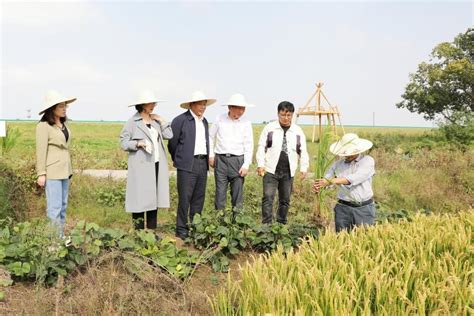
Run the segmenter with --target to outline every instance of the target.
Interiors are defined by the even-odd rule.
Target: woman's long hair
[[[55,124],[54,115],[54,111],[57,105],[57,104],[47,109],[40,120],[42,122],[48,122],[48,124],[52,126],[53,125]],[[60,118],[60,122],[63,123],[67,121],[67,116]]]

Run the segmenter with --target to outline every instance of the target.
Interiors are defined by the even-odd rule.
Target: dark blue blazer
[[[192,171],[194,158],[194,152],[196,132],[195,122],[194,118],[190,112],[190,110],[188,110],[173,119],[171,125],[173,132],[173,138],[168,141],[168,149],[171,155],[174,167],[180,170]],[[204,118],[203,120],[205,128],[206,146],[208,157],[209,155],[209,129],[207,120]]]

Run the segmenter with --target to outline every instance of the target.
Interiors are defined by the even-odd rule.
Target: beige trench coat
[[[68,131],[69,135],[68,141],[66,143],[65,135],[57,125],[50,125],[46,122],[39,122],[36,127],[36,166],[37,176],[46,175],[47,179],[68,179],[72,174],[72,167],[69,149],[69,145],[71,138],[71,130],[64,124]]]

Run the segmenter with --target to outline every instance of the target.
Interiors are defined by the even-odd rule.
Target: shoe
[[[72,243],[71,238],[70,236],[64,236],[61,238],[65,241],[64,242],[65,247],[69,247]]]
[[[188,238],[188,235],[186,234],[181,233],[177,233],[174,235],[184,241]]]

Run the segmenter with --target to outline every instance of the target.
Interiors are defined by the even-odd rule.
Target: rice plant
[[[331,143],[336,137],[331,131],[330,126],[327,126],[324,130],[323,134],[320,137],[319,141],[317,154],[315,162],[315,175],[316,179],[320,179],[324,178],[327,171],[331,165],[334,161],[336,157],[330,153],[329,148]],[[315,218],[319,218],[324,217],[328,218],[330,213],[328,207],[324,207],[328,203],[325,203],[328,197],[328,191],[324,190],[320,190],[315,197],[315,203],[314,214]],[[322,214],[322,207],[326,211],[325,214]]]
[[[229,278],[228,286],[215,297],[212,303],[213,310],[216,315],[367,315],[375,314],[388,315],[424,314],[447,315],[471,315],[474,311],[474,277],[473,234],[474,212],[468,212],[457,215],[431,216],[419,215],[411,221],[357,229],[351,233],[339,233],[327,232],[317,240],[311,239],[302,245],[298,251],[284,254],[281,250],[267,257],[261,257],[241,270],[241,280],[237,282]]]

